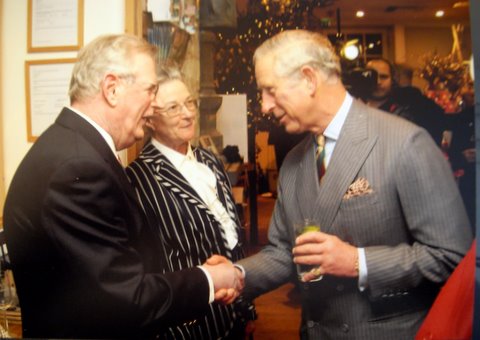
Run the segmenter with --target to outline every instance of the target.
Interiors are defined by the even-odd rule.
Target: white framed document
[[[54,59],[50,60],[34,60],[25,62],[26,107],[27,117],[27,138],[29,142],[34,142],[41,133],[53,123],[63,107],[70,104],[68,93],[70,80],[74,64],[77,59]]]
[[[28,0],[28,25],[27,52],[75,51],[80,49],[83,44],[83,29],[84,7],[84,0]]]

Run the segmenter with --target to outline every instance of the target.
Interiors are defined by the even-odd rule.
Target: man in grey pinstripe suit
[[[469,248],[472,236],[463,204],[449,167],[438,148],[425,130],[403,119],[366,106],[348,94],[341,81],[339,60],[327,39],[318,33],[298,30],[282,32],[263,43],[254,54],[256,78],[262,97],[262,111],[273,114],[289,133],[312,132],[288,154],[281,168],[278,185],[278,197],[269,228],[269,243],[260,253],[239,262],[245,270],[245,295],[254,297],[273,289],[288,281],[296,273],[294,263],[315,265],[315,269],[305,275],[300,283],[302,295],[302,314],[301,337],[311,339],[412,339],[439,289]],[[326,172],[320,181],[317,175],[315,157],[315,135],[325,135],[325,158]],[[311,232],[296,238],[293,228],[294,222],[313,217],[321,223],[321,232]],[[322,279],[315,282],[308,282],[321,275]]]

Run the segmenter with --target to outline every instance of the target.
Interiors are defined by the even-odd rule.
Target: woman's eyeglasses
[[[166,116],[170,118],[175,117],[182,114],[184,108],[185,108],[190,112],[196,112],[198,109],[198,103],[197,99],[192,98],[187,100],[183,103],[179,103],[175,102],[169,103],[166,107],[162,108],[155,108],[154,113]]]

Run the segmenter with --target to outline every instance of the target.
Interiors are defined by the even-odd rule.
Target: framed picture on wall
[[[218,151],[210,135],[203,135],[199,137],[199,142],[200,146],[212,152],[216,155],[219,155]]]
[[[53,123],[63,107],[69,105],[68,89],[73,68],[76,59],[54,59],[50,60],[34,60],[25,62],[26,109],[27,115],[27,141],[34,142],[41,133]]]
[[[28,25],[27,52],[75,51],[80,49],[83,44],[83,36],[84,0],[28,0]]]

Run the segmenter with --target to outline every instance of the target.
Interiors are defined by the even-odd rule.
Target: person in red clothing
[[[476,249],[476,241],[474,240],[470,249],[454,271],[441,290],[426,317],[414,340],[456,339],[455,340],[472,339],[474,296],[475,259]]]

